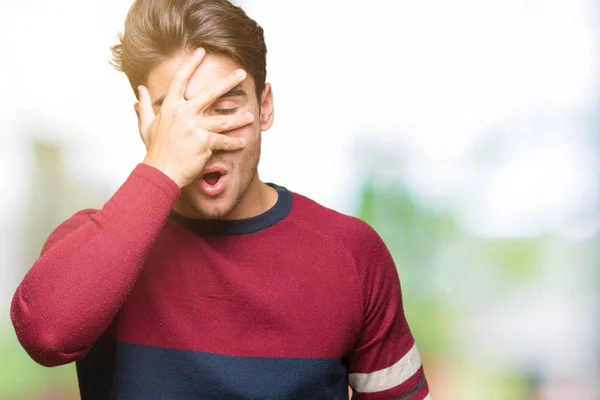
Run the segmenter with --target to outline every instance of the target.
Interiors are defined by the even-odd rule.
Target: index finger
[[[241,69],[237,69],[225,77],[224,77],[202,88],[199,93],[189,100],[185,106],[184,115],[194,115],[211,105],[214,102],[221,96],[225,94],[242,82],[246,78],[247,74],[245,70]]]
[[[182,100],[187,86],[191,77],[198,67],[203,59],[205,54],[205,49],[199,48],[191,55],[177,71],[174,75],[168,89],[167,93],[165,97],[164,104],[168,104],[174,101]]]

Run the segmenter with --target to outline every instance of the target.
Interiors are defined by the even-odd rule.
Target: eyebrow
[[[226,93],[220,96],[217,100],[220,99],[230,97],[247,97],[247,93],[239,87],[235,87]],[[163,95],[157,99],[153,104],[156,107],[161,107],[165,99],[165,95]]]

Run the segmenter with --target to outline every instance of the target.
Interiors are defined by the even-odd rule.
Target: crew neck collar
[[[271,183],[266,183],[277,191],[278,197],[276,203],[268,210],[256,216],[244,219],[232,220],[212,220],[196,219],[185,217],[172,210],[168,217],[173,221],[183,226],[192,232],[200,236],[218,236],[239,235],[255,233],[265,229],[275,224],[287,216],[291,210],[292,202],[292,193],[284,187]]]

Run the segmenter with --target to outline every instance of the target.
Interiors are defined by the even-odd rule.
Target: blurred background
[[[423,357],[432,393],[437,400],[600,400],[600,275],[598,269],[600,258],[600,3],[595,0],[435,0],[310,1],[236,0],[265,30],[268,49],[268,80],[274,85],[276,124],[264,135],[260,177],[306,195],[331,208],[360,217],[375,226],[389,247],[400,271],[407,316]],[[8,315],[13,291],[37,256],[51,230],[79,209],[102,206],[144,156],[132,104],[136,101],[125,77],[109,67],[110,50],[132,0],[35,0],[1,1],[0,6],[0,45],[3,59],[0,74],[0,385],[0,400],[78,399],[74,366],[47,369],[34,364],[18,344]]]

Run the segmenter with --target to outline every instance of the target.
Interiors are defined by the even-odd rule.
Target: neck
[[[221,219],[232,220],[251,218],[261,214],[273,207],[277,200],[278,196],[277,191],[260,180],[257,173],[237,206],[228,214]]]

